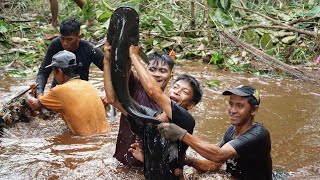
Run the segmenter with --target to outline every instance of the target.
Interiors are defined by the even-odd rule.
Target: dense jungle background
[[[82,11],[72,0],[59,0],[59,6],[58,21],[60,22],[69,17],[78,17],[83,24],[82,32],[85,39],[95,44],[105,36],[111,14],[119,6],[129,6],[135,8],[140,16],[140,44],[146,53],[156,49],[161,49],[169,54],[174,52],[176,61],[184,60],[208,63],[223,69],[235,72],[248,73],[260,76],[281,77],[288,76],[313,82],[319,83],[319,75],[307,72],[318,70],[320,66],[320,20],[320,5],[319,0],[265,0],[261,1],[253,0],[172,0],[167,1],[149,0],[114,1],[106,0],[86,0],[86,4]],[[51,16],[49,2],[45,0],[1,0],[0,7],[0,72],[7,76],[22,77],[27,77],[35,74],[46,51],[47,46],[54,37],[58,35],[58,29],[54,29],[50,25]],[[95,19],[95,25],[86,28],[87,19]],[[206,83],[210,86],[220,85],[216,80]]]

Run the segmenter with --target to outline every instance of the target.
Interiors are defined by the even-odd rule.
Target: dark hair
[[[201,101],[202,95],[203,93],[200,87],[200,85],[198,81],[193,77],[189,75],[185,74],[181,75],[173,82],[175,83],[181,80],[187,82],[191,85],[193,92],[192,102],[196,103],[195,104],[195,105],[199,102]]]
[[[68,64],[73,66],[66,67],[68,68],[62,68],[53,66],[52,65],[53,69],[57,72],[60,68],[64,74],[65,75],[69,77],[70,78],[72,78],[79,75],[78,74],[76,71],[76,67],[78,67],[71,64],[74,64],[75,63],[74,61],[76,60],[71,60],[68,62],[70,63]]]
[[[172,70],[174,65],[174,61],[165,53],[162,51],[157,51],[148,55],[149,63],[149,65],[151,61],[154,60],[158,62],[159,61],[163,63],[164,62],[168,64],[170,70]]]
[[[73,18],[69,18],[71,19],[67,19],[62,22],[60,26],[60,34],[64,36],[77,35],[81,34],[80,33],[80,23],[77,19]]]
[[[260,100],[259,102],[254,96],[250,95],[251,96],[246,96],[247,99],[249,104],[250,104],[251,108],[254,108],[255,106],[260,104]]]

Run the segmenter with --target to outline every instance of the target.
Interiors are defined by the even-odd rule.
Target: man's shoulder
[[[81,39],[80,42],[79,47],[89,47],[93,48],[93,44],[90,42],[86,40]],[[90,50],[92,50],[91,48]]]
[[[259,122],[255,123],[251,129],[251,131],[253,131],[259,134],[269,135],[269,132],[266,127],[264,127],[262,123],[257,123]]]

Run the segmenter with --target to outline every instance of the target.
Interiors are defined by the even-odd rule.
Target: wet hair
[[[80,33],[80,23],[77,19],[73,18],[69,18],[71,19],[67,19],[62,22],[60,26],[60,34],[64,36],[77,35],[81,34]]]
[[[199,101],[200,103],[203,93],[200,87],[200,83],[193,77],[189,75],[185,74],[184,74],[182,75],[181,75],[175,80],[173,84],[174,84],[179,81],[181,80],[189,83],[190,84],[193,91],[192,103],[193,101],[195,104],[196,105]]]
[[[251,96],[244,96],[247,98],[249,105],[250,103],[251,108],[255,108],[255,106],[260,104],[260,100],[259,102],[254,96],[250,95]]]
[[[159,62],[163,63],[160,65],[164,65],[164,63],[167,63],[169,67],[170,71],[172,70],[174,66],[174,62],[167,54],[162,51],[157,51],[148,55],[149,62],[148,65],[149,65],[151,61],[155,60],[156,65],[158,65],[158,61]]]

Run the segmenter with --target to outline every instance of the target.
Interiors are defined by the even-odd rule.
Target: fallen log
[[[306,74],[304,72],[284,63],[269,55],[249,44],[240,40],[237,38],[221,30],[217,30],[223,37],[234,45],[242,47],[245,50],[249,52],[255,56],[258,61],[277,69],[278,69],[291,77],[313,83],[320,85],[320,79],[316,79],[316,78]]]

